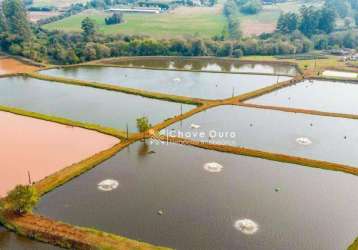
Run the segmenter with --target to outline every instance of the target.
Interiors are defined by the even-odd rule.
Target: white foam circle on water
[[[211,163],[206,163],[203,168],[207,171],[213,173],[218,173],[222,171],[223,167],[221,164],[214,162],[209,162]]]
[[[301,138],[297,138],[296,141],[298,144],[303,145],[308,145],[312,144],[312,142],[309,138],[303,137],[299,137]]]
[[[115,180],[109,179],[101,181],[101,182],[97,184],[99,185],[97,185],[99,190],[104,191],[106,192],[111,191],[118,188],[119,184],[119,182]]]
[[[179,78],[174,78],[174,80],[173,78],[174,82],[180,82],[182,80]]]
[[[245,234],[250,235],[254,234],[258,231],[258,227],[259,228],[257,223],[249,219],[240,219],[235,222],[234,227],[241,232]]]

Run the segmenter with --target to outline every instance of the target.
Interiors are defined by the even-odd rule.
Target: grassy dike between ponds
[[[15,114],[24,116],[38,119],[56,123],[64,125],[78,127],[95,131],[112,136],[119,138],[125,138],[127,134],[123,131],[122,131],[112,128],[105,127],[95,124],[86,123],[72,120],[64,118],[48,115],[43,114],[29,111],[17,108],[5,106],[0,105],[0,111],[7,112]]]
[[[54,77],[41,74],[34,72],[30,73],[26,73],[22,75],[24,75],[33,78],[46,81],[61,83],[80,86],[96,88],[105,90],[112,91],[120,92],[144,97],[158,99],[168,101],[181,103],[185,104],[200,105],[208,100],[203,99],[172,95],[164,94],[137,89],[125,87],[109,84],[100,83],[96,82],[91,82],[79,80],[60,77]]]
[[[189,145],[204,149],[210,150],[247,156],[252,157],[265,159],[280,162],[287,163],[328,170],[338,171],[354,175],[358,175],[358,168],[346,165],[335,163],[311,159],[276,153],[258,150],[241,147],[235,147],[226,145],[222,145],[210,144],[205,142],[195,141],[183,138],[175,137],[161,136],[157,136],[153,139],[159,139],[165,142],[172,142],[180,144]]]
[[[313,115],[331,117],[339,118],[352,119],[358,119],[358,115],[328,112],[314,110],[300,109],[296,108],[292,108],[276,106],[271,106],[255,104],[247,103],[239,103],[235,105],[244,107],[261,109],[272,110],[294,113],[299,113]]]
[[[358,250],[358,236],[353,243],[349,246],[347,250]]]

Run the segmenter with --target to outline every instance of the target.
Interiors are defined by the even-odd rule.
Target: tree
[[[354,16],[354,18],[356,26],[358,26],[358,11],[357,11]]]
[[[333,10],[335,10],[340,17],[343,18],[347,17],[347,16],[349,12],[349,8],[347,0],[326,0],[325,2],[325,6],[330,9]]]
[[[334,10],[329,8],[326,6],[324,6],[320,11],[319,19],[318,28],[328,34],[329,33],[330,33],[334,30],[336,21],[336,14]]]
[[[39,200],[39,196],[35,188],[31,186],[17,185],[14,190],[10,191],[8,194],[7,200],[9,203],[9,210],[19,215],[22,215],[32,211],[33,207],[36,205]]]
[[[288,13],[280,15],[277,25],[277,30],[282,33],[284,34],[291,33],[296,30],[298,29],[299,22],[299,18],[297,14],[292,12],[288,12]]]
[[[113,15],[111,17],[105,18],[105,21],[106,25],[110,25],[119,24],[123,22],[124,21],[123,19],[123,15],[120,11],[119,13],[113,13]]]
[[[7,23],[6,19],[2,11],[0,9],[0,33],[6,32],[8,30]]]
[[[251,0],[241,6],[240,10],[242,13],[251,15],[252,14],[256,14],[262,10],[262,4],[261,0]]]
[[[88,17],[87,17],[82,21],[81,26],[81,27],[83,31],[83,35],[87,40],[91,40],[95,34],[96,32],[95,24],[93,20]]]
[[[31,31],[29,23],[27,19],[26,9],[22,1],[23,0],[4,0],[2,5],[3,11],[4,17],[5,15],[7,25],[10,33],[21,37],[26,40],[26,39],[30,39],[31,35]]]
[[[137,124],[137,128],[140,133],[142,133],[142,134],[145,141],[145,134],[143,134],[151,128],[151,124],[149,122],[148,118],[144,116],[143,117],[139,117],[141,118],[136,119]]]
[[[301,16],[301,22],[299,28],[302,33],[307,36],[310,37],[315,33],[318,27],[319,21],[320,20],[316,17],[320,15],[319,14],[312,6],[308,7],[304,5],[305,6],[302,6],[300,10]]]

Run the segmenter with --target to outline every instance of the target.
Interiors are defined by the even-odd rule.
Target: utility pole
[[[129,138],[129,131],[128,122],[126,125],[126,137],[128,141]]]
[[[32,185],[31,174],[30,176],[30,171],[27,171],[28,177],[29,185]]]

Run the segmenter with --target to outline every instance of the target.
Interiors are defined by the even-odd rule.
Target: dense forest
[[[324,6],[319,9],[303,6],[298,14],[294,13],[282,14],[277,25],[277,32],[249,37],[242,37],[238,15],[242,5],[241,0],[228,0],[224,7],[224,13],[228,20],[228,30],[221,35],[208,39],[166,39],[156,40],[149,37],[120,35],[105,35],[97,32],[94,22],[88,18],[82,21],[82,33],[66,33],[58,31],[46,31],[36,24],[32,24],[27,21],[25,5],[22,0],[4,0],[0,14],[0,44],[1,50],[11,54],[23,56],[41,62],[46,62],[62,64],[70,64],[107,57],[122,56],[140,56],[159,55],[239,57],[245,55],[278,55],[304,53],[312,49],[347,48],[358,48],[358,34],[352,30],[335,31],[335,24],[337,16],[344,15],[344,7],[335,9],[331,6],[338,6],[345,0],[327,0]],[[347,0],[346,7],[357,11],[358,7],[357,0]]]

